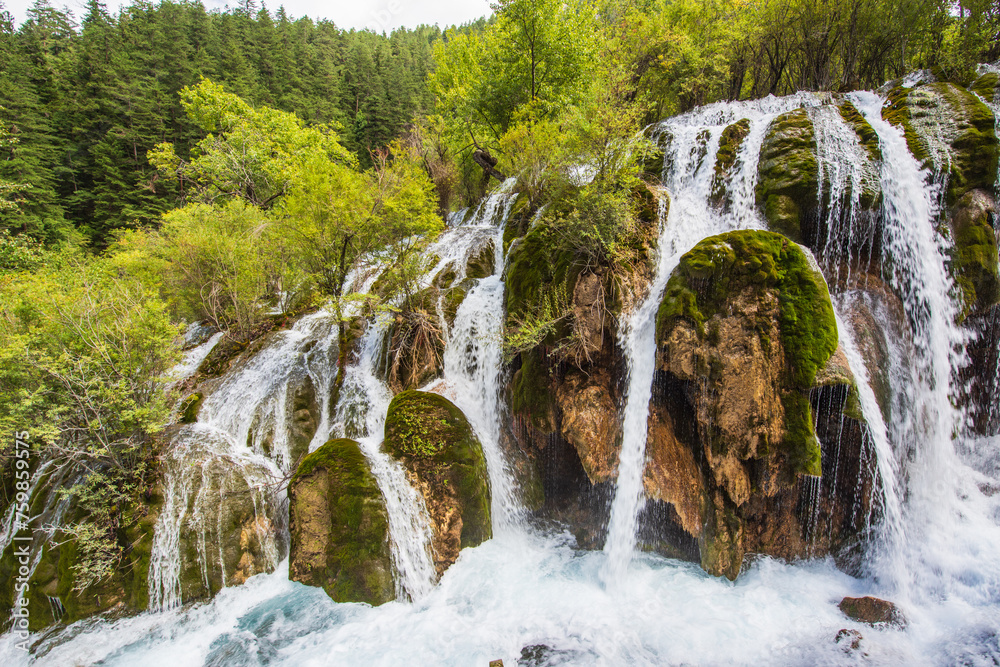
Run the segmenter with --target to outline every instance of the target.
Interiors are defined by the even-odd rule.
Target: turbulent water
[[[388,504],[399,600],[379,607],[333,603],[322,590],[289,582],[287,559],[241,586],[226,588],[211,601],[178,606],[177,533],[191,514],[206,515],[188,488],[196,475],[184,448],[245,461],[244,470],[281,475],[289,467],[288,387],[307,375],[316,387],[329,386],[338,351],[329,316],[318,312],[272,338],[258,355],[232,371],[208,395],[198,423],[177,432],[174,466],[167,469],[167,504],[157,527],[151,587],[154,611],[123,619],[89,619],[39,640],[34,661],[41,665],[482,665],[501,657],[507,665],[818,665],[996,665],[1000,656],[1000,437],[975,435],[953,397],[960,394],[966,346],[975,334],[955,325],[954,286],[947,270],[948,242],[936,231],[941,175],[922,172],[899,131],[881,120],[882,97],[865,92],[850,97],[878,133],[884,160],[874,165],[824,96],[803,95],[705,107],[662,124],[656,133],[666,155],[663,184],[672,204],[661,222],[654,280],[646,296],[622,323],[620,340],[628,365],[619,474],[604,551],[579,550],[570,534],[529,524],[504,450],[501,351],[503,292],[502,228],[513,200],[509,181],[463,223],[457,218],[433,249],[436,264],[427,279],[452,266],[461,282],[466,258],[493,243],[495,273],[472,284],[450,327],[438,309],[445,337],[444,378],[424,388],[447,395],[463,409],[484,445],[492,494],[495,538],[462,554],[434,586],[426,511],[399,465],[379,449],[390,392],[376,372],[388,324],[384,318],[370,321],[357,359],[349,366],[338,406],[319,389],[322,419],[310,450],[333,434],[359,438]],[[636,519],[643,502],[641,479],[655,350],[655,313],[668,277],[682,254],[706,236],[730,230],[764,227],[754,201],[758,158],[768,125],[780,113],[805,106],[815,126],[820,170],[829,191],[819,193],[829,241],[817,258],[831,283],[842,347],[853,369],[885,493],[865,576],[850,576],[825,559],[791,564],[764,557],[751,562],[735,583],[709,576],[695,565],[636,551]],[[867,233],[857,207],[866,183],[882,191],[883,244],[893,261],[881,274],[903,300],[910,343],[893,334],[886,315],[851,278],[864,269],[837,239]],[[847,620],[836,606],[843,597],[872,594],[896,601],[910,622],[906,630],[875,629]],[[723,128],[744,117],[751,125],[728,181],[726,213],[710,204],[715,154]],[[890,367],[872,367],[851,317],[862,308],[881,323]],[[833,640],[842,627],[862,632],[861,651],[847,653]],[[0,646],[4,665],[26,664],[9,634]],[[888,399],[880,403],[873,386],[876,373],[888,377]],[[285,512],[278,498],[260,496],[263,512]],[[271,558],[284,558],[280,533]]]

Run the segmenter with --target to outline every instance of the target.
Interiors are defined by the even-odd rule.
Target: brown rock
[[[579,356],[588,358],[602,349],[603,345],[605,298],[603,283],[601,277],[593,273],[582,273],[577,279],[573,294],[573,328],[580,344]]]
[[[701,509],[705,493],[704,483],[700,469],[689,446],[678,441],[675,435],[673,420],[666,409],[655,405],[651,411],[647,441],[647,463],[643,475],[644,490],[650,498],[672,504],[679,517],[683,529],[696,538],[701,532],[703,525]]]
[[[859,631],[851,629],[841,629],[838,633],[835,640],[838,645],[841,646],[844,651],[848,653],[859,649],[861,641],[863,638]]]
[[[678,323],[658,352],[657,369],[671,373],[676,378],[692,382],[697,420],[712,430],[706,434],[710,446],[704,447],[704,454],[718,486],[724,488],[730,499],[739,507],[749,498],[751,483],[743,462],[765,454],[769,443],[781,442],[785,431],[784,409],[781,399],[783,386],[784,356],[777,324],[778,314],[778,298],[772,291],[760,295],[748,290],[733,299],[728,314],[715,316],[706,326],[711,333],[706,341],[701,340],[691,325],[685,322]],[[772,495],[778,487],[775,471],[760,490]],[[768,330],[761,332],[756,328],[759,321],[771,322]]]
[[[845,597],[838,605],[841,611],[850,618],[873,626],[890,626],[900,629],[906,628],[908,622],[900,610],[891,602],[874,597],[867,596],[858,598]]]
[[[618,413],[610,392],[610,377],[606,370],[600,368],[588,377],[581,371],[570,371],[557,389],[557,402],[562,412],[561,433],[566,440],[576,448],[582,464],[592,484],[608,481],[615,478],[618,464],[619,450],[617,445]]]

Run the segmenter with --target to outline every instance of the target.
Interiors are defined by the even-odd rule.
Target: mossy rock
[[[436,526],[440,526],[442,517],[456,509],[461,517],[460,548],[475,546],[492,537],[488,475],[482,447],[466,417],[457,406],[438,394],[415,391],[405,391],[392,398],[386,417],[384,446],[391,455],[400,460],[418,478]],[[457,552],[444,557],[457,557]]]
[[[879,137],[877,133],[864,116],[851,101],[846,99],[839,102],[837,108],[844,121],[854,130],[872,162],[876,163],[881,162],[882,156]]]
[[[493,275],[495,270],[495,251],[493,242],[489,242],[482,247],[477,254],[469,258],[466,269],[466,277],[473,279],[481,279]]]
[[[713,338],[719,336],[708,323],[718,314],[725,314],[736,295],[757,295],[748,298],[760,300],[758,322],[745,325],[765,335],[773,327],[764,304],[769,295],[777,295],[780,344],[785,354],[781,397],[785,414],[785,432],[780,447],[787,457],[792,473],[820,475],[820,449],[813,431],[808,392],[815,384],[818,371],[826,366],[837,347],[838,337],[836,323],[827,285],[814,261],[803,249],[780,234],[760,231],[736,231],[705,239],[683,256],[667,284],[657,317],[657,341],[665,341],[678,322],[683,320],[693,326],[699,339],[714,345]],[[768,349],[769,341],[761,339],[762,349]],[[712,368],[703,370],[711,382]]]
[[[731,124],[724,129],[720,137],[719,146],[716,156],[711,200],[717,205],[722,204],[726,197],[726,184],[731,175],[732,169],[735,164],[739,151],[750,129],[750,120],[745,118]]]
[[[559,249],[558,235],[547,225],[540,223],[533,226],[515,247],[511,250],[506,271],[506,289],[505,304],[508,317],[517,318],[535,312],[544,305],[545,299],[550,298],[555,291],[561,291],[568,298],[572,295],[576,280],[584,267],[575,261],[573,253]],[[568,323],[563,322],[545,339],[544,344],[553,345],[570,333]]]
[[[204,400],[204,394],[201,392],[195,392],[186,397],[181,403],[179,407],[180,419],[180,423],[189,424],[196,422],[199,412]]]
[[[657,337],[662,337],[678,318],[686,319],[701,329],[707,320],[726,306],[727,297],[750,285],[760,290],[773,289],[779,291],[781,308],[781,340],[786,351],[790,378],[795,386],[805,389],[812,387],[817,373],[826,363],[837,347],[838,335],[828,288],[819,269],[803,249],[779,233],[760,231],[737,231],[706,238],[683,256],[668,283],[657,315]]]
[[[535,430],[546,435],[554,433],[557,429],[555,393],[549,373],[549,368],[542,358],[542,351],[535,349],[521,353],[521,365],[514,375],[512,383],[511,409],[513,413],[527,418]]]
[[[996,184],[999,149],[995,128],[995,121],[992,111],[975,95],[953,83],[933,82],[911,88],[900,86],[889,92],[882,114],[885,120],[902,128],[910,151],[926,169],[933,171],[940,170],[948,176],[944,202],[949,206],[954,205],[963,195],[973,189],[993,190]]]
[[[995,229],[996,207],[991,194],[980,190],[974,190],[964,194],[952,211],[951,219],[954,236],[954,248],[952,252],[952,272],[958,286],[962,289],[964,296],[963,318],[972,312],[984,312],[1000,301],[1000,274],[998,270],[998,257],[997,234]]]
[[[1000,87],[1000,75],[994,72],[989,72],[977,78],[970,86],[969,90],[977,95],[987,103],[994,103],[998,98],[998,87]]]
[[[798,109],[781,115],[774,119],[768,129],[761,150],[758,166],[758,181],[756,189],[757,204],[762,207],[770,229],[781,233],[797,242],[805,242],[809,239],[818,204],[817,200],[818,184],[818,166],[815,147],[815,135],[813,125],[805,109]]]
[[[345,438],[330,441],[303,459],[288,485],[290,532],[290,578],[304,584],[321,587],[337,602],[365,602],[375,606],[394,599],[388,517],[379,487],[357,442]]]

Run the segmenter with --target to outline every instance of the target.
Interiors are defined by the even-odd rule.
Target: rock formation
[[[433,533],[432,544],[435,566],[439,575],[455,562],[462,548],[476,546],[492,536],[489,481],[481,445],[464,414],[452,403],[440,395],[409,390],[396,395],[388,408],[385,426],[385,449],[405,465],[410,480],[423,497],[430,515]]]
[[[389,542],[388,517],[381,493],[357,442],[345,438],[330,441],[303,459],[288,486],[290,542],[289,578],[304,584],[321,587],[337,602],[366,602],[375,606],[395,598]]]

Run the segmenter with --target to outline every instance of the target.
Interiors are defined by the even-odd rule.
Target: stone
[[[619,449],[616,443],[619,426],[618,411],[610,391],[611,378],[607,371],[600,369],[588,376],[579,371],[569,371],[556,391],[556,400],[562,414],[561,423],[561,432],[566,441],[575,447],[590,481],[594,484],[615,480],[617,476]]]
[[[839,603],[838,607],[848,618],[876,627],[891,627],[904,630],[908,624],[907,620],[894,603],[871,596],[857,598],[846,597]]]
[[[330,441],[303,459],[288,485],[290,544],[289,576],[294,581],[323,588],[332,599],[339,602],[364,602],[377,606],[395,598],[389,542],[388,516],[379,487],[357,442],[346,438]]]
[[[438,394],[408,390],[395,396],[389,406],[386,418],[384,447],[388,453],[404,464],[411,482],[424,498],[432,524],[432,548],[437,572],[439,576],[456,561],[462,548],[477,546],[492,537],[489,479],[481,444],[464,414],[453,403]]]

